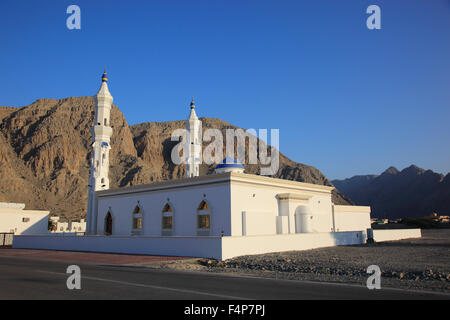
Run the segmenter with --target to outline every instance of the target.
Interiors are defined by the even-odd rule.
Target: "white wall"
[[[242,213],[242,223],[243,227],[242,234],[247,236],[252,235],[271,235],[276,234],[276,217],[273,212],[250,212],[246,211]]]
[[[197,257],[203,257],[221,259],[221,237],[142,237],[98,236],[62,236],[54,234],[49,236],[14,236],[13,248],[40,249],[95,252],[119,253],[136,254],[159,255]]]
[[[0,208],[0,232],[13,232],[16,234],[48,234],[48,222],[49,212],[45,211],[25,210]],[[24,219],[29,219],[29,221],[24,221]]]
[[[353,232],[323,233],[303,233],[299,234],[223,237],[163,237],[79,236],[61,236],[57,235],[43,236],[14,236],[13,248],[43,249],[77,251],[162,255],[200,257],[219,259],[224,260],[238,256],[297,250],[307,250],[317,248],[344,245],[364,244],[367,238],[366,231],[357,231]],[[397,229],[395,230],[374,230],[375,241],[386,241],[405,238],[420,237],[420,229],[411,229],[405,230]]]
[[[261,236],[233,237],[153,237],[89,236],[60,236],[56,235],[44,236],[14,236],[13,248],[42,249],[78,251],[119,253],[201,257],[219,259],[223,260],[242,255],[257,254],[295,250],[304,250],[329,246],[365,243],[365,232],[345,232],[343,233],[319,233]]]
[[[336,232],[351,231],[366,230],[371,228],[370,215],[370,207],[364,206],[347,206],[333,205],[334,214],[335,230]]]
[[[272,234],[276,234],[277,215],[288,215],[289,233],[295,233],[295,211],[298,206],[305,203],[292,201],[288,203],[285,201],[279,201],[277,197],[278,194],[290,192],[311,196],[308,203],[314,215],[313,232],[330,232],[332,228],[331,192],[314,192],[298,187],[286,187],[274,185],[274,186],[251,184],[231,181],[231,236],[242,236],[242,212],[260,212],[266,216],[270,214],[275,218],[262,220],[267,221],[273,221],[274,226]]]
[[[373,237],[376,242],[388,241],[392,241],[411,238],[420,238],[421,236],[421,229],[382,229],[376,230],[378,229],[374,229],[372,230],[373,234]]]
[[[332,209],[331,192],[329,195],[323,196],[316,195],[311,198],[309,202],[313,215],[312,224],[312,228],[313,232],[323,233],[327,233],[332,231]]]
[[[194,186],[187,188],[174,188],[170,190],[150,191],[135,193],[124,194],[120,196],[100,196],[98,200],[98,211],[97,234],[104,235],[104,220],[109,209],[113,218],[113,235],[127,236],[131,235],[132,223],[132,213],[139,201],[139,205],[143,213],[143,235],[152,236],[162,236],[162,209],[168,201],[174,211],[173,216],[174,229],[172,235],[177,236],[197,236],[197,209],[202,200],[206,200],[211,209],[211,236],[220,236],[223,230],[225,236],[230,234],[230,221],[229,217],[230,205],[230,194],[229,187],[225,184],[216,185],[198,186]]]
[[[227,259],[238,256],[260,254],[274,252],[279,252],[297,250],[305,250],[317,248],[341,245],[364,244],[366,240],[366,232],[360,231],[358,232],[321,233],[310,233],[292,234],[268,236],[226,237],[222,238],[222,259]]]

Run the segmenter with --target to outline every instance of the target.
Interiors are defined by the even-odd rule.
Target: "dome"
[[[231,172],[243,172],[244,170],[244,166],[235,159],[231,157],[226,157],[220,163],[216,165],[215,171],[216,173]]]

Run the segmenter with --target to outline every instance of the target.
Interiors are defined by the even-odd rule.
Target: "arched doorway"
[[[105,229],[105,235],[110,236],[108,235],[112,235],[112,216],[109,210],[105,218],[105,226],[104,231]]]

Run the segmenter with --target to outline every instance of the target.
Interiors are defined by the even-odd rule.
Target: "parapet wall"
[[[373,229],[373,239],[376,241],[374,242],[392,241],[413,238],[420,238],[421,236],[421,229]]]

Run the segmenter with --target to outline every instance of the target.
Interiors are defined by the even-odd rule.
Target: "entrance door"
[[[108,212],[105,218],[105,235],[111,235],[112,233],[112,216],[110,212]]]

